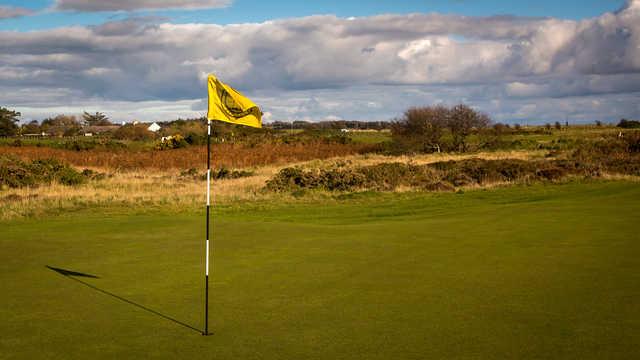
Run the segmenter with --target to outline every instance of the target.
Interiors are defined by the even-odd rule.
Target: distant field
[[[216,209],[211,312],[213,336],[203,337],[192,328],[202,328],[203,213],[190,207],[180,212],[118,208],[87,209],[61,216],[0,222],[0,359],[71,358],[113,358],[316,359],[480,358],[485,359],[607,358],[630,359],[640,357],[640,253],[640,187],[634,182],[590,182],[579,184],[522,186],[464,193],[344,194],[330,199],[280,203],[265,201],[227,204]],[[100,279],[80,278],[94,289],[47,269],[47,265],[95,275]]]

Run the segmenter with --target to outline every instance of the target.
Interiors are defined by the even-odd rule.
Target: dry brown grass
[[[488,160],[514,159],[525,160],[529,160],[543,158],[548,151],[538,150],[534,151],[528,150],[513,150],[511,151],[500,151],[462,154],[454,153],[441,153],[425,154],[409,155],[389,156],[377,154],[361,154],[345,156],[336,160],[342,161],[354,166],[367,166],[390,162],[394,162],[409,163],[417,165],[421,165],[444,161],[459,160],[474,158],[480,158]],[[321,167],[326,165],[330,165],[335,162],[335,159],[317,160],[306,163],[311,166]]]
[[[0,191],[0,219],[4,220],[47,213],[68,211],[77,208],[119,205],[133,207],[159,207],[181,211],[195,208],[204,205],[206,181],[182,178],[178,169],[125,171],[106,168],[90,167],[94,170],[110,174],[106,179],[72,187],[55,184],[33,188],[12,189]],[[266,181],[272,177],[284,166],[296,166],[321,168],[331,166],[339,161],[351,166],[373,165],[385,162],[401,162],[417,164],[425,164],[439,161],[458,160],[473,157],[488,159],[532,159],[544,156],[544,152],[532,151],[507,151],[482,153],[470,155],[438,154],[412,156],[354,155],[318,160],[291,162],[279,165],[275,164],[244,168],[253,171],[254,175],[238,179],[216,180],[213,187],[214,202],[228,204],[240,201],[264,200],[268,199],[279,200],[283,197],[290,198],[287,194],[275,194],[262,191]],[[604,175],[605,179],[618,179],[640,181],[639,177],[612,175]],[[486,187],[504,186],[505,184],[494,183],[481,186]],[[399,192],[416,190],[408,187],[395,190]],[[199,163],[192,166],[202,169],[204,164]],[[478,185],[467,187],[473,190]]]
[[[91,167],[112,170],[129,170],[150,169],[161,170],[201,168],[206,160],[206,146],[197,146],[180,149],[161,151],[101,150],[79,151],[42,147],[28,146],[24,147],[0,147],[0,154],[11,154],[26,160],[53,158],[67,162],[78,167]],[[371,151],[374,146],[363,144],[329,144],[321,142],[307,144],[263,144],[252,147],[230,144],[215,144],[212,148],[212,156],[214,167],[244,168],[254,166],[261,166],[319,159],[365,153]]]
[[[56,184],[32,188],[9,189],[0,192],[0,220],[40,214],[47,211],[68,209],[83,207],[119,204],[126,206],[154,206],[173,207],[177,209],[200,206],[204,201],[205,181],[180,177],[180,169],[175,169],[167,164],[165,169],[126,170],[127,166],[119,168],[92,166],[96,161],[89,161],[85,158],[81,158],[73,165],[89,168],[109,175],[105,180],[91,181],[84,185],[72,187]],[[214,201],[226,203],[241,200],[252,200],[276,195],[261,192],[266,181],[272,177],[284,166],[322,167],[333,166],[337,161],[346,162],[353,166],[370,165],[385,162],[402,162],[425,163],[451,159],[462,159],[472,155],[451,155],[387,156],[366,154],[364,155],[352,155],[307,161],[284,161],[284,157],[262,158],[276,163],[271,165],[234,167],[252,170],[255,175],[248,177],[216,181],[213,189]],[[22,151],[15,152],[27,159],[56,156],[61,152],[75,156],[95,156],[95,152],[79,153],[55,149],[37,148],[32,153],[30,148],[14,148]],[[473,155],[488,158],[526,158],[538,155],[536,153],[514,152],[486,153]],[[204,154],[198,163],[185,163],[204,172]],[[290,158],[305,157],[315,152],[307,150],[298,154],[289,154]],[[248,161],[233,161],[234,157],[229,157],[225,165]],[[159,152],[165,154],[179,154],[183,151]],[[320,147],[316,152],[329,156]],[[108,159],[104,153],[95,159]],[[116,161],[118,155],[107,161]]]

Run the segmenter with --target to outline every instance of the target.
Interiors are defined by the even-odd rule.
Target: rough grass
[[[206,163],[206,146],[198,146],[164,151],[158,150],[103,150],[77,151],[44,147],[25,146],[23,147],[0,147],[0,154],[11,154],[26,160],[32,160],[52,158],[67,162],[75,166],[100,168],[114,170],[138,170],[147,169],[162,170],[199,168]],[[215,167],[241,168],[255,166],[263,166],[271,164],[280,164],[364,153],[372,150],[375,146],[368,144],[331,144],[320,142],[305,144],[261,144],[254,146],[223,144],[215,144],[212,148],[212,160]]]
[[[199,165],[199,170],[144,170],[134,171],[91,168],[96,173],[105,174],[104,179],[98,181],[90,180],[80,186],[68,187],[56,183],[35,188],[8,189],[0,192],[0,219],[12,219],[24,217],[41,217],[51,213],[57,213],[88,208],[103,208],[111,206],[121,206],[141,209],[150,208],[181,209],[201,206],[204,202],[205,186],[203,165]],[[329,197],[333,195],[320,192],[297,192],[273,193],[264,191],[265,184],[282,169],[281,164],[239,169],[229,169],[225,171],[244,175],[240,177],[215,180],[213,184],[213,201],[219,204],[264,200],[278,202],[294,200],[303,201]],[[398,163],[410,166],[423,166],[445,161],[462,161],[475,158],[489,160],[516,160],[539,161],[544,158],[546,152],[536,151],[508,151],[471,154],[427,154],[415,156],[387,156],[375,154],[352,155],[345,157],[306,161],[290,164],[304,169],[334,169],[338,166],[347,169],[376,166],[387,163]],[[492,182],[457,184],[459,189],[487,188],[508,185],[510,181],[499,181],[494,179]],[[400,182],[395,184],[395,188],[387,187],[378,190],[401,192],[413,191],[426,188],[413,184]],[[636,182],[640,181],[638,176],[602,173],[598,176],[605,180],[615,180],[620,179]],[[425,189],[430,191],[451,190],[447,187],[438,187],[436,183]],[[381,179],[380,185],[392,184]]]
[[[8,189],[0,192],[0,219],[10,219],[20,217],[40,216],[47,213],[65,211],[90,207],[101,207],[117,204],[121,206],[146,207],[160,207],[178,209],[188,206],[197,206],[204,202],[205,187],[203,162],[192,170],[140,170],[136,171],[99,168],[91,168],[94,172],[106,174],[103,180],[98,181],[90,180],[80,186],[70,187],[54,184],[32,188]],[[214,201],[225,203],[233,201],[245,201],[268,198],[282,199],[291,195],[265,194],[262,190],[267,180],[271,178],[281,169],[283,165],[269,165],[267,166],[245,168],[239,171],[250,172],[250,176],[233,179],[215,180],[213,187]],[[366,154],[294,163],[292,164],[308,168],[319,167],[324,168],[333,167],[338,162],[364,166],[388,162],[414,162],[420,164],[425,164],[448,159],[467,159],[471,155],[423,155],[415,157],[401,156],[400,157]],[[491,159],[513,157],[517,158],[540,157],[539,153],[509,152],[476,153],[479,157]]]
[[[265,202],[217,207],[214,216],[214,263],[211,282],[211,336],[203,337],[196,331],[50,271],[45,265],[96,275],[99,279],[79,278],[93,286],[199,329],[203,326],[203,211],[189,210],[138,213],[133,209],[87,210],[45,220],[29,219],[0,223],[0,282],[3,294],[0,298],[0,357],[9,359],[60,358],[70,359],[159,358],[272,359],[446,359],[457,358],[508,359],[631,359],[640,357],[640,265],[638,231],[640,208],[640,188],[634,183],[598,183],[506,188],[457,194],[350,194],[331,200],[290,204]]]

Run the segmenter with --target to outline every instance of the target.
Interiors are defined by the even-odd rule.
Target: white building
[[[156,132],[162,128],[155,122],[148,127],[148,130],[152,132]]]

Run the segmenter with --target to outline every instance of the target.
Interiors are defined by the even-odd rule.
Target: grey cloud
[[[227,7],[231,2],[231,0],[102,0],[98,1],[92,0],[55,0],[54,10],[65,10],[85,12],[116,11],[128,11],[160,9],[198,9]]]
[[[20,7],[4,6],[0,6],[0,20],[3,19],[14,18],[26,16],[33,14],[33,11],[29,9]]]

